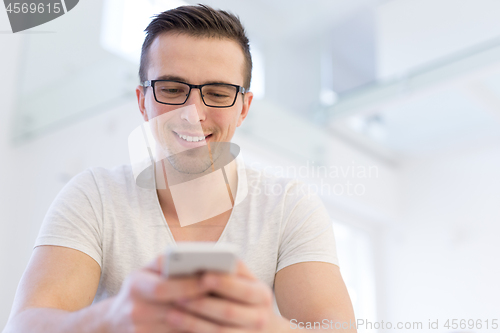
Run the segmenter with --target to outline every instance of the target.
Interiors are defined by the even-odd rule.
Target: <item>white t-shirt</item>
[[[101,276],[94,302],[117,294],[123,281],[129,273],[144,266],[175,243],[158,201],[156,189],[147,189],[137,186],[130,166],[124,165],[111,170],[100,168],[91,168],[74,177],[62,190],[52,204],[46,216],[34,246],[47,245],[63,246],[78,250],[92,257],[101,267]],[[244,200],[233,208],[230,218],[218,242],[234,244],[240,257],[257,277],[273,288],[275,275],[279,270],[295,263],[313,261],[327,262],[338,265],[332,224],[324,206],[317,197],[303,192],[302,183],[289,179],[268,177],[257,171],[245,169],[248,184],[248,194]],[[241,188],[239,183],[236,198]]]

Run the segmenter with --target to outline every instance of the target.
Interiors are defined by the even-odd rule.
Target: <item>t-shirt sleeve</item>
[[[87,170],[78,175],[68,182],[58,195],[50,207],[45,217],[34,246],[49,245],[62,246],[78,250],[90,256],[102,267],[102,243],[101,239],[102,225],[102,203],[96,182],[92,172]]]
[[[316,261],[330,263],[338,265],[338,259],[332,222],[322,202],[316,195],[310,194],[299,194],[302,183],[296,182],[288,189],[288,193],[283,210],[283,217],[281,239],[278,252],[278,259],[277,272],[283,268],[296,263]]]

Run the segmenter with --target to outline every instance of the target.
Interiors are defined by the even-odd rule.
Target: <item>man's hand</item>
[[[106,320],[107,332],[133,332],[164,333],[176,331],[168,323],[166,319],[170,309],[177,303],[183,300],[193,300],[207,294],[207,288],[202,283],[201,277],[193,277],[174,279],[167,279],[161,276],[161,261],[163,256],[160,256],[151,264],[145,268],[131,274],[124,282],[118,294],[114,298],[107,312],[104,316]]]
[[[198,333],[221,332],[265,332],[276,333],[282,331],[287,322],[273,311],[272,292],[269,287],[252,275],[246,266],[240,261],[238,265],[237,274],[225,274],[207,273],[202,276],[201,283],[203,290],[208,290],[210,294],[194,300],[185,299],[177,302],[177,308],[171,307],[167,309],[167,320],[171,327],[183,332]]]

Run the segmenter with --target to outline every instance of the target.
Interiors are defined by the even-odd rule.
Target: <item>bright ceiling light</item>
[[[387,132],[386,125],[383,118],[381,114],[375,113],[377,114],[365,115],[367,116],[359,115],[354,115],[349,118],[347,123],[350,128],[356,132],[366,136],[377,141],[381,142],[387,140]]]
[[[320,93],[320,101],[322,105],[326,106],[330,106],[334,105],[337,101],[338,100],[338,96],[336,92],[330,89],[322,89]]]

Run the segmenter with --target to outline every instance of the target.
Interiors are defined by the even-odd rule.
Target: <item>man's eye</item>
[[[169,89],[165,88],[161,90],[162,92],[172,94],[179,93],[181,92],[180,89],[176,89],[172,88]]]
[[[228,95],[221,93],[212,92],[208,94],[211,96],[217,98],[224,98],[229,97]]]

